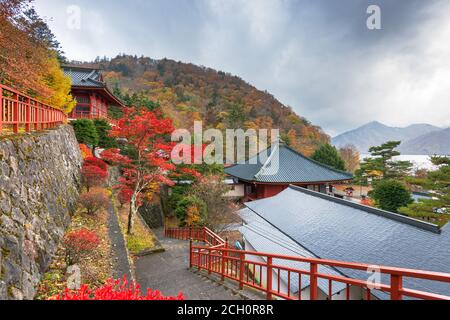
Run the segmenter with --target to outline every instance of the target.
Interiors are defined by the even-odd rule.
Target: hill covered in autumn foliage
[[[133,104],[157,102],[165,114],[173,118],[176,127],[191,128],[194,120],[204,120],[204,127],[221,129],[230,128],[257,129],[262,128],[266,129],[279,128],[284,140],[294,148],[308,156],[321,144],[329,142],[329,137],[323,132],[321,128],[313,125],[304,118],[299,116],[269,93],[257,89],[240,78],[224,72],[192,64],[184,63],[166,59],[156,60],[146,57],[121,55],[111,59],[97,59],[96,63],[103,69],[105,78],[111,88],[116,88],[116,94],[119,94],[126,103]]]

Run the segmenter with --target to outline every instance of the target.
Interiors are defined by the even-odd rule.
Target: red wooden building
[[[260,199],[274,196],[286,189],[291,184],[324,193],[331,193],[333,184],[339,184],[354,179],[351,174],[331,168],[302,155],[289,147],[281,141],[272,148],[264,151],[267,160],[263,161],[259,154],[253,158],[242,164],[238,164],[225,168],[225,173],[234,178],[238,184],[244,184],[244,192],[243,201]]]
[[[76,119],[85,118],[92,119],[101,118],[108,119],[108,109],[112,106],[124,107],[124,105],[107,87],[99,68],[95,68],[75,65],[64,65],[63,68],[65,74],[71,78],[72,82],[72,95],[77,99],[77,105],[69,115],[69,119]]]

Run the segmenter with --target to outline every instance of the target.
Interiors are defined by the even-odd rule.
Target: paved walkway
[[[166,250],[165,252],[152,254],[147,256],[141,257],[136,261],[135,266],[136,280],[141,286],[142,292],[149,288],[161,291],[165,295],[176,295],[180,292],[184,293],[185,299],[194,300],[239,300],[240,296],[232,293],[232,291],[212,281],[208,281],[188,269],[188,252],[189,242],[165,238],[162,230],[154,230],[161,244]]]
[[[109,217],[108,218],[109,236],[111,241],[111,245],[113,268],[113,277],[116,279],[121,279],[125,274],[129,282],[132,278],[130,271],[131,270],[128,258],[125,241],[124,237],[121,231],[117,215],[114,208],[112,201],[110,199],[110,204],[108,210]]]

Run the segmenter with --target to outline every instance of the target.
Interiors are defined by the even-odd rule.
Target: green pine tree
[[[332,146],[329,144],[324,144],[312,154],[311,159],[312,159],[326,165],[339,170],[345,171],[345,162],[340,156],[337,150],[334,146]]]
[[[99,140],[98,145],[98,147],[108,149],[115,148],[119,147],[115,139],[109,136],[109,131],[110,133],[111,127],[106,119],[94,119],[93,122],[95,126]]]
[[[361,164],[360,169],[355,172],[355,181],[366,186],[369,177],[373,180],[392,179],[399,179],[401,180],[408,176],[413,165],[410,161],[403,161],[393,160],[393,158],[400,155],[400,152],[395,150],[401,143],[401,141],[389,141],[379,146],[371,147],[369,150],[371,157],[365,158]]]
[[[80,143],[88,145],[93,147],[98,146],[99,141],[99,137],[95,126],[92,120],[85,119],[77,119],[79,120],[72,121],[71,124],[73,126],[77,140]]]
[[[434,165],[438,166],[438,170],[428,172],[427,177],[422,179],[414,178],[408,178],[407,182],[423,188],[423,189],[433,191],[433,199],[421,199],[419,202],[411,204],[407,207],[399,209],[399,212],[406,215],[428,221],[443,226],[450,220],[450,158],[444,157],[437,157],[435,156],[430,159]]]

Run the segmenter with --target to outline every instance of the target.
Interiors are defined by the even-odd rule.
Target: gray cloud
[[[208,66],[236,74],[262,90],[266,89],[284,103],[290,105],[301,115],[321,126],[330,134],[335,134],[373,120],[401,126],[416,122],[425,122],[450,127],[450,22],[445,15],[450,11],[450,2],[435,0],[426,1],[418,0],[349,0],[341,1],[319,0],[190,0],[168,1],[152,0],[112,1],[64,0],[58,1],[36,0],[37,9],[41,15],[54,18],[50,24],[70,59],[91,60],[98,56],[114,56],[119,53],[142,54],[157,58],[165,57]],[[382,15],[382,30],[371,31],[366,28],[366,10],[369,4],[380,4]],[[82,15],[82,30],[68,30],[66,8],[71,4],[79,5]]]

